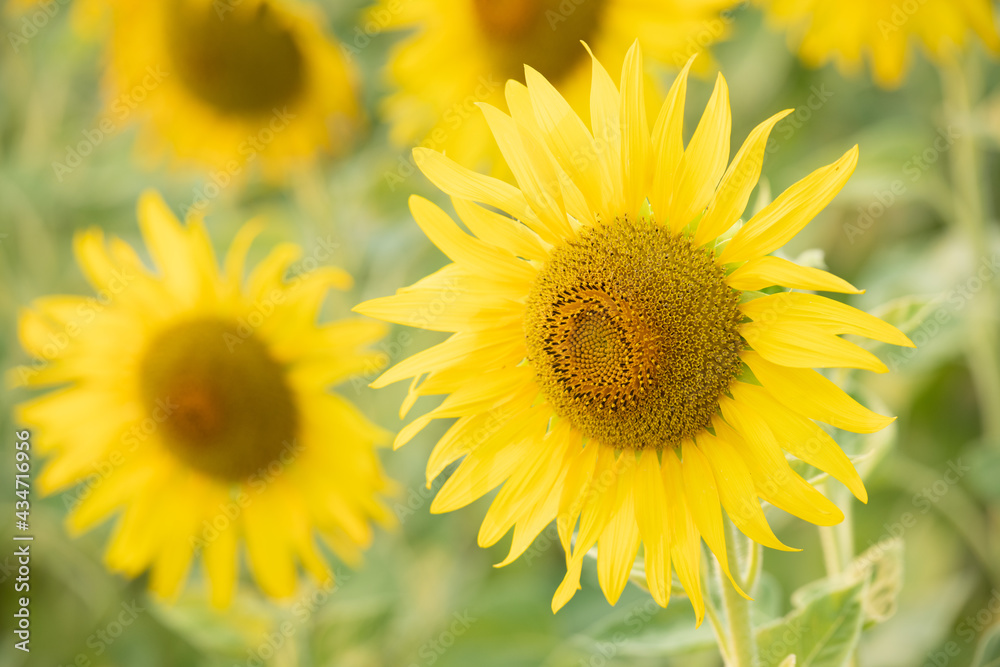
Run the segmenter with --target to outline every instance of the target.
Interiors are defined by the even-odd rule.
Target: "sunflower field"
[[[0,666],[18,667],[1000,667],[1000,4],[989,0],[9,0],[0,5],[0,334],[3,546],[0,550]]]

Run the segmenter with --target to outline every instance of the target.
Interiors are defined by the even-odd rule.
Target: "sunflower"
[[[427,483],[464,456],[433,501],[432,512],[455,511],[502,485],[480,526],[479,545],[491,546],[513,528],[508,565],[555,519],[568,570],[553,599],[554,612],[579,589],[584,556],[596,545],[599,583],[611,604],[620,596],[642,544],[648,588],[659,605],[668,604],[672,567],[703,618],[698,566],[702,538],[729,575],[721,508],[744,534],[763,545],[787,550],[767,525],[759,499],[818,525],[841,522],[842,512],[790,467],[785,452],[829,473],[865,502],[865,489],[851,462],[816,420],[855,432],[870,433],[892,422],[857,403],[812,367],[847,367],[886,372],[880,359],[837,334],[854,334],[899,345],[913,345],[895,327],[840,302],[802,291],[759,292],[772,286],[850,293],[859,291],[835,275],[768,255],[789,240],[839,192],[856,165],[857,147],[793,185],[731,235],[759,176],[769,132],[788,111],[776,114],[754,129],[727,169],[731,122],[726,81],[721,76],[686,149],[681,138],[688,65],[674,82],[650,133],[645,112],[641,51],[636,43],[623,64],[620,90],[594,58],[590,129],[538,71],[526,67],[526,84],[506,83],[510,116],[487,104],[482,110],[519,187],[469,171],[437,152],[421,148],[414,152],[424,174],[448,195],[470,236],[436,205],[414,196],[410,207],[419,226],[453,263],[394,295],[367,301],[355,309],[374,318],[453,334],[446,341],[399,363],[376,380],[374,387],[413,377],[403,413],[423,394],[449,394],[439,406],[401,429],[394,445],[403,445],[435,418],[457,418],[429,456]]]
[[[115,2],[109,76],[112,92],[107,113],[120,122],[136,116],[149,117],[141,143],[143,151],[158,156],[170,150],[181,161],[194,161],[237,178],[257,161],[268,177],[278,178],[294,164],[311,160],[320,149],[336,152],[343,149],[360,116],[353,79],[339,47],[321,32],[322,18],[291,0],[155,0],[146,4]]]
[[[907,68],[911,38],[916,38],[934,61],[944,62],[955,49],[965,47],[971,31],[977,34],[987,48],[994,53],[1000,52],[1000,36],[997,31],[991,0],[846,0],[834,3],[817,0],[760,0],[773,24],[788,31],[793,41],[799,44],[799,55],[808,66],[817,67],[833,59],[844,72],[856,71],[865,55],[869,58],[875,81],[882,87],[891,88],[899,85]]]
[[[392,125],[391,138],[398,144],[411,146],[417,143],[441,151],[467,167],[494,157],[495,148],[488,140],[488,132],[474,106],[476,102],[502,103],[504,80],[521,78],[525,62],[557,85],[578,113],[586,114],[590,76],[586,54],[579,48],[581,39],[590,43],[602,61],[620,67],[623,55],[636,36],[651,55],[679,69],[692,54],[727,36],[732,19],[728,11],[737,0],[574,0],[412,0],[402,3],[397,0],[382,0],[369,14],[371,24],[384,30],[409,29],[415,31],[395,48],[388,71],[392,85],[399,90],[385,100],[384,113]],[[408,172],[403,164],[393,182]]]
[[[108,567],[132,577],[150,569],[150,589],[168,600],[179,591],[195,554],[201,552],[214,604],[227,605],[237,579],[239,542],[245,541],[249,565],[262,591],[283,598],[295,592],[297,561],[320,581],[328,582],[332,574],[317,548],[316,536],[351,565],[372,538],[371,521],[388,521],[389,514],[380,497],[389,487],[372,446],[387,436],[366,420],[351,403],[326,387],[369,370],[381,356],[363,349],[384,333],[381,323],[348,320],[318,325],[314,320],[328,290],[348,288],[351,278],[339,269],[325,266],[285,281],[286,271],[302,254],[295,244],[280,245],[244,278],[245,256],[260,226],[252,222],[239,231],[219,273],[206,230],[197,218],[181,226],[158,196],[146,193],[139,203],[139,223],[159,274],[150,273],[131,246],[119,239],[106,240],[98,228],[78,234],[74,242],[77,259],[98,297],[54,296],[40,298],[21,314],[19,332],[23,347],[36,361],[12,371],[14,383],[30,387],[61,386],[18,406],[19,422],[35,429],[35,446],[50,459],[37,481],[44,494],[80,485],[67,499],[70,531],[77,534],[121,511],[105,556]]]

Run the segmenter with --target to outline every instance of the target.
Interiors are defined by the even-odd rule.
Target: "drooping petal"
[[[794,368],[773,363],[754,351],[744,351],[741,356],[762,385],[783,404],[805,416],[850,431],[860,433],[873,433],[889,425],[895,418],[877,414],[860,404],[829,380],[814,370],[807,368]]]

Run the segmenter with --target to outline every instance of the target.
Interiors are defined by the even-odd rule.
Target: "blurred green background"
[[[896,615],[864,634],[859,663],[872,666],[971,665],[984,628],[1000,623],[1000,616],[979,613],[1000,596],[1000,445],[983,427],[1000,409],[978,389],[984,360],[969,339],[997,327],[997,270],[978,287],[973,278],[984,260],[996,266],[1000,168],[1000,68],[975,46],[962,63],[970,109],[945,106],[941,72],[919,56],[900,90],[882,91],[864,74],[845,79],[834,67],[806,70],[753,7],[737,10],[731,38],[713,51],[732,89],[734,149],[757,123],[784,107],[798,110],[776,127],[764,166],[765,188],[775,193],[859,143],[860,165],[842,194],[784,251],[817,262],[821,248],[829,269],[868,291],[847,301],[907,326],[919,347],[913,352],[880,351],[893,372],[840,377],[873,406],[900,417],[884,434],[841,439],[848,452],[867,451],[869,505],[853,504],[856,553],[898,531],[905,542],[904,581]],[[476,547],[476,533],[490,499],[445,516],[430,516],[422,464],[447,423],[435,423],[398,453],[383,452],[386,468],[404,489],[394,504],[402,525],[394,532],[380,531],[362,569],[340,571],[337,591],[310,590],[285,605],[267,601],[247,584],[228,616],[209,611],[198,594],[202,574],[196,569],[180,603],[167,607],[146,594],[144,580],[128,581],[105,571],[100,560],[111,522],[75,540],[64,532],[65,497],[32,498],[32,638],[30,655],[13,649],[13,542],[0,548],[0,665],[123,666],[306,665],[349,667],[431,665],[721,665],[709,624],[696,628],[686,599],[659,611],[644,592],[631,584],[615,608],[600,593],[592,561],[584,570],[583,589],[558,616],[550,612],[550,598],[564,572],[563,554],[550,528],[524,557],[502,570],[491,567],[506,556],[507,540],[487,551]],[[143,189],[156,187],[179,214],[191,203],[206,177],[199,173],[135,168],[132,125],[104,139],[78,169],[58,180],[52,168],[101,114],[102,46],[75,36],[66,5],[16,53],[5,40],[0,55],[0,361],[5,369],[27,361],[16,340],[17,309],[43,294],[90,292],[71,256],[72,233],[95,224],[141,248],[134,205]],[[358,56],[365,108],[372,119],[353,152],[284,187],[256,184],[226,189],[208,212],[209,228],[220,252],[244,220],[263,212],[273,222],[254,246],[257,259],[278,241],[296,241],[309,253],[333,238],[337,263],[357,278],[354,291],[328,299],[327,317],[343,317],[358,300],[389,294],[442,266],[446,260],[410,219],[405,200],[412,191],[446,203],[419,173],[392,187],[385,177],[409,152],[388,142],[376,105],[386,90],[380,70],[397,35],[377,34]],[[817,529],[769,509],[778,537],[803,553],[766,552],[764,586],[754,609],[758,620],[787,613],[791,591],[825,574]],[[963,186],[948,164],[971,145],[980,153],[987,234],[976,236],[956,221],[955,200]],[[365,387],[372,375],[338,388],[376,422],[395,432],[403,385],[376,392]],[[4,389],[1,414],[3,477],[0,505],[5,527],[13,512],[13,405],[27,394]],[[324,1],[329,31],[348,42],[354,38],[363,3]],[[438,334],[395,327],[382,348],[396,361],[442,339]],[[688,98],[688,133],[709,97],[711,79],[693,81]],[[20,17],[4,11],[0,33],[20,30]],[[681,657],[661,658],[664,648],[680,649]],[[667,83],[674,73],[666,68],[653,70]],[[960,649],[947,656],[948,641]]]

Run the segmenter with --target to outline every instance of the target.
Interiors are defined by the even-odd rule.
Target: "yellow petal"
[[[616,498],[616,506],[598,541],[597,573],[600,585],[609,603],[616,604],[627,582],[637,554],[640,542],[638,528],[635,516],[634,484],[635,480],[635,456],[631,451],[627,451],[622,454],[622,464]]]
[[[291,539],[287,529],[287,516],[283,510],[286,504],[273,480],[270,485],[260,493],[253,496],[252,501],[243,508],[242,517],[250,568],[261,589],[271,597],[281,598],[290,596],[294,593],[297,580]]]
[[[717,78],[715,88],[704,113],[681,159],[675,178],[676,182],[670,204],[669,222],[671,230],[678,232],[706,209],[729,161],[731,124],[728,88],[724,78],[720,73]]]
[[[782,258],[771,256],[764,256],[747,262],[736,269],[727,277],[726,282],[734,289],[750,291],[758,290],[775,285],[779,285],[794,289],[825,291],[856,294],[864,293],[836,275],[819,269],[801,266]]]
[[[754,128],[738,152],[732,163],[724,175],[716,193],[695,232],[694,241],[696,245],[703,245],[714,240],[729,229],[742,216],[752,192],[758,181],[770,132],[776,123],[793,111],[787,110],[778,113]]]
[[[770,362],[754,351],[743,351],[742,357],[756,377],[769,392],[782,403],[809,418],[824,422],[836,427],[859,433],[872,433],[880,430],[894,421],[895,417],[879,415],[860,404],[829,380],[814,370],[787,367]]]
[[[652,177],[650,162],[652,151],[651,140],[646,115],[646,105],[644,91],[644,74],[641,48],[636,40],[626,55],[621,78],[621,101],[622,171],[624,207],[618,214],[636,218],[645,201],[649,188],[649,182]]]
[[[716,432],[722,440],[743,445],[736,447],[753,476],[758,495],[777,507],[816,525],[834,525],[842,521],[844,517],[840,509],[821,494],[791,468],[770,428],[762,418],[741,400],[740,387],[736,384],[733,388],[734,399],[724,397],[719,404],[726,422],[719,420],[715,421]]]
[[[687,82],[689,71],[696,57],[692,55],[676,77],[662,105],[653,129],[654,173],[649,198],[653,213],[662,223],[668,222],[670,198],[676,185],[675,178],[684,151],[683,140],[683,124]]]
[[[874,316],[842,303],[823,296],[796,292],[782,292],[751,300],[739,306],[743,313],[755,321],[779,320],[796,322],[818,327],[832,334],[855,334],[888,343],[908,347],[915,347],[913,343],[898,329]]]
[[[832,438],[816,424],[777,402],[765,388],[755,385],[741,384],[742,394],[740,398],[766,420],[781,447],[801,460],[829,474],[849,488],[859,500],[866,503],[868,497],[862,481],[852,463]]]
[[[430,509],[431,513],[443,513],[464,507],[492,490],[507,479],[540,444],[551,413],[548,409],[542,408],[529,413],[517,423],[509,424],[488,440],[473,449],[437,493]]]
[[[586,496],[595,472],[600,446],[596,441],[588,441],[583,449],[571,455],[567,463],[567,472],[560,498],[557,520],[557,528],[564,551],[569,556],[572,533],[583,506],[586,501]]]
[[[516,256],[531,260],[542,261],[548,258],[548,250],[537,234],[521,223],[507,216],[496,213],[464,199],[452,198],[453,204],[459,216],[472,233],[488,244],[504,249]]]
[[[720,498],[727,514],[733,522],[747,537],[764,546],[785,551],[799,551],[783,544],[774,534],[767,521],[758,499],[752,476],[735,447],[720,437],[716,437],[706,431],[697,436],[699,447],[711,464],[717,481]]]
[[[512,118],[491,105],[482,103],[480,107],[504,158],[528,203],[544,225],[550,236],[557,238],[570,238],[573,234],[564,210],[562,198],[553,166],[540,146],[535,145],[529,133],[523,132]]]
[[[601,168],[597,158],[599,152],[594,140],[584,123],[566,101],[546,79],[534,69],[525,67],[526,81],[535,120],[540,128],[545,141],[561,167],[583,194],[591,211],[595,213],[602,211],[602,183]]]
[[[671,532],[667,502],[659,460],[657,454],[646,448],[642,452],[636,471],[636,491],[635,512],[636,520],[644,547],[644,560],[646,579],[651,595],[660,606],[666,607],[669,603],[671,586],[670,545],[669,536]]]
[[[782,246],[793,237],[825,207],[840,191],[856,167],[859,150],[855,146],[834,163],[818,169],[789,188],[747,222],[731,239],[719,257],[721,264],[740,262],[764,256]]]
[[[622,145],[621,122],[621,101],[618,89],[606,70],[587,46],[592,62],[592,77],[590,103],[591,107],[591,123],[596,151],[596,158],[601,170],[601,194],[603,205],[599,211],[604,222],[612,221],[625,208],[621,167]]]
[[[717,559],[722,569],[736,590],[743,596],[750,599],[733,577],[729,566],[719,493],[711,465],[703,452],[692,442],[686,442],[683,447],[683,460],[681,465],[685,496],[688,502],[696,528]]]
[[[681,464],[673,450],[663,451],[662,471],[668,506],[670,510],[671,540],[671,555],[678,577],[694,608],[696,616],[696,624],[700,625],[704,616],[704,604],[700,584],[700,571],[701,539],[692,517],[685,493]]]
[[[238,536],[236,524],[230,522],[222,530],[218,530],[213,539],[209,540],[205,546],[203,555],[205,567],[211,586],[211,604],[218,609],[223,609],[229,606],[233,597],[239,573],[239,565],[237,549],[238,545]]]
[[[414,195],[409,198],[410,208],[415,220],[431,241],[452,260],[469,268],[487,274],[490,278],[500,281],[515,281],[530,286],[537,272],[530,265],[505,252],[464,233],[446,213],[434,204],[424,198]]]
[[[419,147],[414,149],[413,154],[416,164],[433,184],[450,196],[483,203],[503,211],[524,223],[541,235],[549,244],[558,244],[561,239],[548,233],[547,227],[543,226],[522,192],[515,187],[501,180],[481,175],[458,164],[438,152],[425,148]]]
[[[791,321],[780,321],[769,324],[753,322],[742,325],[741,333],[754,350],[766,359],[778,364],[800,368],[846,367],[870,370],[879,373],[888,372],[887,367],[874,355],[854,344],[839,338],[817,326]]]

